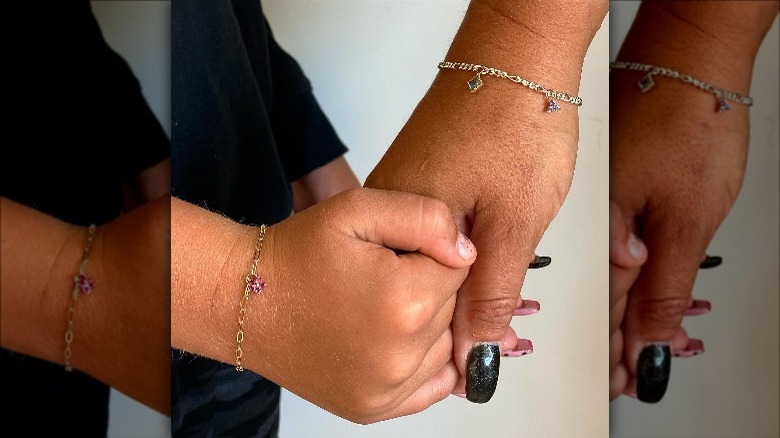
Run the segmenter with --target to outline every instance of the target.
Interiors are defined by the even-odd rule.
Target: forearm
[[[180,200],[174,197],[172,201],[172,223],[171,246],[172,267],[171,278],[171,346],[180,349],[227,363],[235,362],[235,338],[238,325],[238,306],[243,278],[246,274],[237,261],[240,253],[245,255],[244,271],[248,269],[251,260],[253,240],[250,227],[244,226],[217,214]],[[231,285],[234,292],[230,301]]]
[[[0,314],[2,318],[2,329],[0,333],[0,344],[5,348],[20,352],[49,361],[62,364],[65,344],[66,313],[74,275],[77,271],[86,234],[86,228],[70,225],[5,198],[0,198],[1,223],[0,228],[1,251],[0,262],[2,274],[0,300]]]
[[[161,199],[98,228],[90,254],[87,273],[96,282],[92,294],[80,296],[73,317],[72,366],[90,375],[163,413],[169,412],[169,392],[162,390],[169,380],[167,345],[168,315],[166,311],[169,260],[164,255],[169,243],[165,229],[169,223],[167,199]],[[2,198],[2,326],[1,337],[3,347],[56,363],[64,364],[65,335],[69,302],[74,283],[73,277],[78,272],[87,235],[86,228],[70,225],[35,210]]]

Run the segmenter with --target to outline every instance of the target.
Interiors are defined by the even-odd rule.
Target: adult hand
[[[680,325],[684,314],[700,314],[709,310],[709,303],[691,299],[691,291],[698,269],[718,265],[720,257],[706,257],[705,250],[716,230],[736,200],[744,175],[749,137],[747,105],[730,102],[730,110],[719,112],[719,97],[674,79],[657,77],[653,88],[642,94],[636,84],[644,75],[636,72],[612,71],[610,91],[610,199],[617,204],[631,227],[647,246],[649,255],[629,293],[622,328],[624,339],[623,359],[630,377],[625,393],[635,393],[641,401],[653,403],[662,399],[668,383],[672,351],[686,357],[704,350],[699,339],[689,339]],[[716,87],[748,94],[756,52],[779,10],[777,2],[644,2],[617,58],[622,61],[647,63],[672,69],[712,84]]]
[[[680,337],[681,321],[691,301],[691,292],[698,269],[704,259],[707,245],[734,202],[741,186],[745,167],[748,138],[747,107],[735,104],[731,113],[717,114],[713,97],[683,84],[663,82],[667,90],[639,96],[633,75],[613,74],[614,97],[612,103],[616,116],[611,135],[611,197],[648,248],[649,256],[628,296],[622,330],[624,341],[623,361],[631,378],[625,390],[646,402],[657,402],[663,397],[668,383],[672,351],[677,343],[685,344],[687,339]],[[685,93],[685,106],[679,105],[679,93]]]
[[[565,199],[572,181],[578,141],[577,107],[559,101],[561,111],[547,113],[548,102],[543,95],[506,80],[483,76],[484,86],[474,93],[469,93],[465,83],[474,75],[468,72],[442,71],[385,155],[366,181],[365,186],[413,192],[440,199],[448,205],[460,230],[470,237],[481,254],[460,290],[452,326],[455,338],[454,355],[461,377],[455,392],[465,392],[470,402],[485,403],[492,397],[497,385],[500,352],[496,344],[516,337],[509,325],[517,304],[526,271],[533,259],[536,246]],[[577,93],[584,54],[607,10],[607,2],[597,1],[572,3],[529,1],[518,7],[517,1],[473,1],[445,59],[450,61],[475,62],[515,72],[546,86],[571,93]],[[576,23],[548,39],[545,23],[550,15],[564,17],[561,21]]]

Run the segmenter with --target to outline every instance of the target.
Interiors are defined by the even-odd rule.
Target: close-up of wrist
[[[711,22],[699,17],[694,22],[678,10],[679,6],[672,2],[642,3],[638,17],[625,39],[616,60],[656,65],[690,75],[699,80],[710,83],[717,87],[748,95],[755,57],[765,31],[754,22],[738,24],[741,18],[738,8],[731,17],[723,17],[727,10],[711,17]],[[734,8],[727,2],[714,2],[716,7]]]
[[[474,63],[507,71],[552,89],[572,94],[578,92],[582,66],[587,49],[600,25],[606,11],[606,2],[589,2],[573,5],[569,3],[531,1],[517,3],[492,0],[480,0],[472,3],[447,55],[445,61]],[[597,12],[588,16],[592,23],[584,23],[579,14],[579,8]],[[599,10],[603,4],[604,14]]]

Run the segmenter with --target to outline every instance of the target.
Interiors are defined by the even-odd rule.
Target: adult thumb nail
[[[654,343],[646,346],[640,353],[637,364],[637,396],[639,400],[648,403],[656,403],[662,399],[667,389],[670,374],[671,356],[670,345],[663,343]]]
[[[466,398],[473,403],[486,403],[491,399],[496,390],[499,375],[500,355],[500,350],[499,345],[495,344],[482,343],[473,346],[468,356],[466,366]]]

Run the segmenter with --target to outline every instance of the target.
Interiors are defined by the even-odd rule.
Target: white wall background
[[[144,1],[138,2],[116,1],[92,1],[92,10],[98,21],[104,37],[110,46],[127,61],[140,82],[144,95],[152,110],[170,137],[170,1]],[[108,437],[121,438],[161,437],[170,436],[170,418],[156,412],[112,389],[111,393]]]
[[[539,253],[553,257],[551,267],[530,273],[524,285],[524,297],[541,300],[542,312],[532,317],[515,318],[513,325],[520,335],[533,340],[536,352],[523,358],[503,361],[498,391],[487,405],[476,405],[453,396],[418,415],[367,426],[355,425],[332,415],[285,391],[282,400],[281,436],[286,437],[501,437],[535,436],[554,437],[603,437],[608,434],[607,403],[608,373],[608,245],[608,29],[606,20],[589,51],[584,68],[580,93],[585,103],[580,110],[580,152],[570,196],[538,247]],[[279,43],[298,60],[313,83],[315,94],[344,142],[351,148],[347,158],[361,180],[369,174],[423,95],[433,79],[467,7],[468,1],[408,2],[378,1],[364,2],[263,0],[264,10]]]
[[[703,339],[706,350],[703,355],[687,359],[673,359],[670,384],[664,399],[654,406],[624,397],[611,404],[611,435],[618,437],[780,437],[778,422],[780,387],[778,379],[780,339],[778,320],[779,294],[778,226],[780,222],[779,161],[780,91],[778,87],[780,36],[776,20],[758,55],[750,94],[756,101],[750,112],[751,140],[746,177],[738,200],[709,247],[708,253],[723,256],[725,261],[721,267],[700,273],[694,288],[694,297],[711,300],[714,310],[708,315],[685,319],[684,325],[690,336]],[[639,2],[611,2],[610,58],[614,59],[635,15]]]

